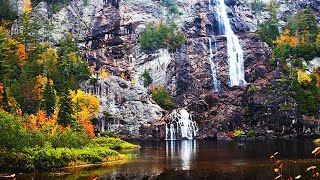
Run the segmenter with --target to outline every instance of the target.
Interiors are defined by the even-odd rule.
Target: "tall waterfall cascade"
[[[167,123],[165,128],[166,136],[166,140],[177,140],[177,138],[188,139],[192,139],[195,137],[198,130],[196,123],[192,119],[191,114],[189,114],[185,109],[181,109],[179,110],[174,110],[171,114],[171,118],[172,118],[171,122]]]
[[[210,54],[209,57],[209,61],[211,69],[212,76],[213,86],[214,91],[218,91],[219,90],[219,86],[218,82],[216,69],[214,61],[214,55],[212,45],[212,37],[210,37],[209,40],[209,50]],[[216,40],[214,37],[214,47],[216,53]]]
[[[246,83],[244,76],[245,72],[244,71],[244,64],[243,51],[239,42],[239,39],[235,34],[232,29],[227,13],[227,7],[224,1],[225,0],[213,0],[210,6],[211,6],[210,9],[215,9],[218,17],[220,35],[225,35],[227,39],[227,46],[229,73],[229,86],[231,87],[237,85],[242,85]]]

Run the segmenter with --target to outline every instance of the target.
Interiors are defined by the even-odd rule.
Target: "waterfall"
[[[177,140],[175,139],[180,138],[193,139],[196,135],[196,133],[198,130],[196,123],[192,120],[191,116],[185,109],[182,109],[178,110],[174,110],[171,114],[172,120],[170,123],[166,124],[166,140]]]
[[[218,90],[218,85],[217,74],[215,65],[214,60],[214,56],[212,46],[212,39],[210,36],[209,41],[209,53],[210,51],[209,61],[211,69],[213,83],[213,87],[214,91],[218,91],[219,89]],[[214,41],[215,47],[214,45],[215,51],[216,53],[216,48],[217,48],[216,44],[216,40],[214,37]]]
[[[216,5],[216,9],[218,17],[219,25],[219,32],[221,35],[225,35],[227,39],[227,51],[228,55],[229,75],[229,86],[231,87],[237,85],[241,85],[246,83],[244,77],[244,66],[243,51],[241,47],[239,42],[239,38],[235,35],[231,27],[230,21],[227,14],[227,7],[223,0],[214,0]],[[213,4],[210,5],[213,6]]]

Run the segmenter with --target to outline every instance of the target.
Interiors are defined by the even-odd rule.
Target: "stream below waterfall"
[[[311,154],[311,152],[316,146],[310,141],[258,141],[246,142],[224,141],[188,140],[182,141],[152,141],[136,142],[141,145],[141,149],[126,153],[132,153],[137,158],[116,164],[91,166],[90,167],[63,169],[46,172],[39,172],[28,174],[17,174],[17,179],[41,179],[45,180],[52,179],[145,179],[232,179],[240,180],[261,179],[273,179],[278,176],[274,171],[274,164],[269,158],[274,152],[279,152],[278,157],[284,161],[284,176],[289,174],[294,177],[305,172],[306,168],[312,165],[320,165],[320,160]]]

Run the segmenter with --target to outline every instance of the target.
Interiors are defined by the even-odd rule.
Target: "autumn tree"
[[[100,99],[93,95],[87,94],[84,91],[78,90],[70,92],[75,114],[77,121],[80,122],[87,132],[92,136],[94,136],[94,130],[93,126],[91,122],[92,118],[100,111]]]

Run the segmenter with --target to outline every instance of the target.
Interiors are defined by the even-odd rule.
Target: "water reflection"
[[[182,170],[190,170],[191,164],[193,159],[196,159],[197,149],[198,145],[196,140],[185,140],[181,141],[166,141],[166,156],[168,157],[167,159],[173,160],[178,158],[181,163],[181,166],[180,166]]]
[[[42,180],[55,179],[95,179],[91,177],[97,177],[97,179],[129,179],[193,179],[201,179],[218,180],[222,179],[239,180],[255,180],[253,179],[265,180],[274,179],[275,174],[273,168],[275,163],[269,160],[270,155],[277,151],[279,153],[277,158],[284,160],[287,176],[292,175],[292,176],[305,173],[307,167],[314,165],[320,164],[320,159],[316,158],[310,153],[315,147],[311,141],[265,141],[241,142],[244,146],[239,146],[240,142],[228,141],[217,141],[185,140],[183,141],[161,141],[139,142],[142,148],[130,153],[137,155],[138,159],[134,159],[118,164],[113,164],[100,166],[100,165],[75,169],[65,169],[27,174],[17,174],[17,180],[29,180],[38,179]],[[65,175],[56,176],[56,173]]]

